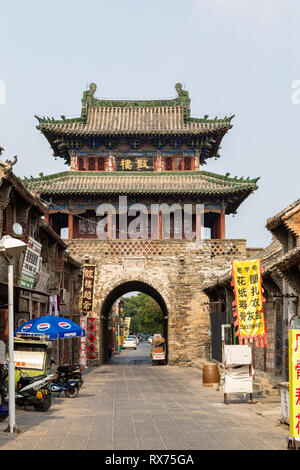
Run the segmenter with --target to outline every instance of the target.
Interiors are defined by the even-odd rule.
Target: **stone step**
[[[278,395],[280,394],[279,383],[278,377],[275,377],[265,372],[258,371],[255,375],[254,382],[255,389],[261,391],[259,392],[265,395],[272,396]]]

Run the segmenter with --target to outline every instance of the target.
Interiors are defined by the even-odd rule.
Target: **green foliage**
[[[131,319],[130,333],[141,333],[150,334],[159,333],[163,334],[163,315],[161,309],[156,301],[151,297],[144,293],[140,293],[136,296],[125,298],[124,313],[125,316],[129,316],[133,319]]]

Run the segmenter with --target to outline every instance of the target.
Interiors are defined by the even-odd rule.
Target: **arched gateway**
[[[138,291],[146,294],[152,297],[158,304],[161,310],[161,317],[163,328],[163,335],[168,345],[168,313],[170,310],[170,304],[166,297],[165,301],[166,294],[163,290],[162,286],[154,286],[141,280],[133,280],[128,278],[119,281],[116,285],[112,286],[110,292],[104,296],[101,304],[100,319],[100,332],[101,332],[99,348],[101,357],[105,358],[105,355],[108,350],[109,332],[109,317],[112,307],[116,300],[125,294]]]
[[[108,309],[115,299],[130,289],[140,290],[154,296],[167,316],[169,363],[195,363],[200,358],[205,358],[210,346],[208,300],[202,289],[204,281],[228,269],[230,260],[246,257],[245,240],[225,240],[225,215],[235,213],[244,199],[257,188],[256,180],[217,175],[200,169],[211,158],[216,158],[223,137],[231,127],[231,116],[222,119],[194,118],[190,116],[190,97],[180,84],[176,85],[177,97],[171,100],[129,101],[101,100],[93,97],[97,86],[93,84],[83,93],[81,117],[71,119],[38,118],[38,128],[48,140],[56,157],[62,157],[70,167],[70,171],[29,180],[29,188],[50,204],[46,219],[53,229],[63,236],[63,228],[68,230],[68,251],[94,275],[93,280],[87,278],[87,291],[83,288],[79,311],[88,318],[88,363],[98,365],[104,360],[106,322]],[[59,257],[59,251],[52,256]]]

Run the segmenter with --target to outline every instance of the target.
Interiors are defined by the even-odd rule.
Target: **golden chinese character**
[[[149,169],[147,160],[145,159],[138,158],[137,161],[137,169],[141,169],[144,168]]]
[[[92,289],[93,285],[92,280],[85,280],[84,285],[85,288]]]
[[[92,292],[90,291],[85,291],[83,295],[84,300],[85,299],[87,299],[91,300],[92,298]]]
[[[92,305],[91,302],[85,301],[84,303],[83,301],[82,307],[83,305],[83,309],[87,311],[91,306]]]
[[[93,277],[94,273],[95,272],[91,269],[86,269],[85,272],[85,277],[89,277],[87,278]]]
[[[122,159],[121,162],[121,166],[123,170],[131,170],[132,168],[132,164],[131,160],[127,159]]]

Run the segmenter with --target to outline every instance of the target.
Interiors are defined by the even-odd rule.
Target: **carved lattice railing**
[[[238,239],[190,241],[186,240],[154,240],[134,239],[122,240],[76,239],[69,242],[69,250],[78,256],[82,256],[86,253],[96,256],[102,255],[105,256],[126,256],[135,255],[144,256],[151,255],[172,256],[186,253],[191,255],[226,256],[246,256],[246,241]]]

